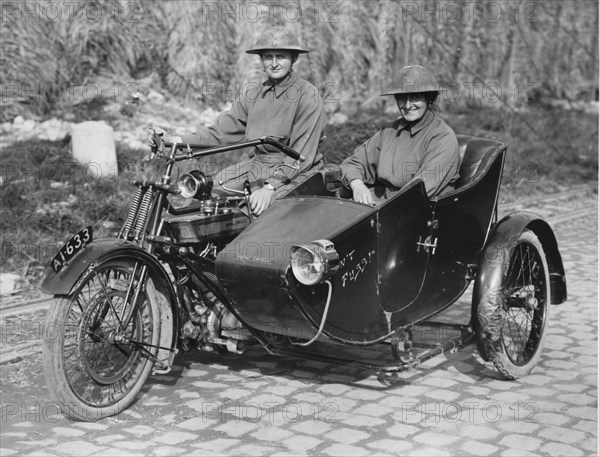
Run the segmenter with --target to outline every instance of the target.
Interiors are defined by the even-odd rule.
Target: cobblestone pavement
[[[119,416],[95,422],[71,422],[61,416],[56,403],[51,400],[43,377],[40,354],[1,368],[2,418],[0,455],[100,455],[104,456],[191,455],[544,455],[597,455],[598,320],[597,265],[597,215],[555,227],[567,274],[569,302],[552,308],[545,350],[539,363],[530,375],[518,381],[505,381],[478,357],[473,344],[453,354],[437,356],[391,386],[381,385],[370,372],[320,363],[273,357],[255,348],[240,357],[219,358],[209,354],[187,354],[179,359],[172,374],[151,377],[137,403]],[[468,323],[469,296],[449,310],[445,317],[455,322]]]

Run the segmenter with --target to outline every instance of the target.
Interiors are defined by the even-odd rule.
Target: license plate
[[[92,226],[88,226],[72,237],[58,252],[51,262],[52,269],[57,273],[79,252],[88,244],[93,240]]]

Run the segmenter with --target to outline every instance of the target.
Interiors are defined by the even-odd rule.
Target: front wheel
[[[103,263],[82,277],[73,292],[67,297],[55,297],[47,318],[48,330],[44,345],[44,367],[49,389],[67,417],[76,420],[92,421],[117,414],[127,408],[133,401],[148,377],[157,353],[160,334],[159,323],[159,308],[146,294],[146,267],[139,262],[131,260],[112,260]],[[135,290],[142,285],[134,307]]]
[[[502,249],[499,257],[487,260],[493,262],[501,262],[495,278],[487,278],[492,282],[476,303],[474,302],[472,323],[477,339],[478,350],[484,359],[492,362],[498,371],[507,379],[516,379],[529,373],[539,360],[545,340],[545,329],[548,316],[550,296],[550,283],[548,267],[543,247],[535,234],[529,229],[521,234],[512,250]]]

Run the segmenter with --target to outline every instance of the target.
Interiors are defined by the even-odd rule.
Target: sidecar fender
[[[528,230],[533,231],[540,241],[545,252],[549,270],[550,280],[551,304],[557,305],[565,302],[567,298],[567,289],[563,262],[553,230],[547,222],[535,213],[522,211],[510,214],[495,224],[490,234],[480,257],[477,277],[475,282],[473,303],[477,303],[477,293],[486,290],[484,282],[499,282],[502,278],[501,262],[490,260],[497,259],[501,252],[512,251],[523,231]]]
[[[148,265],[151,281],[148,288],[148,293],[152,299],[156,300],[160,309],[161,335],[160,346],[174,348],[178,337],[177,333],[178,325],[177,298],[167,272],[157,259],[134,243],[119,239],[100,239],[91,243],[75,256],[65,268],[57,273],[51,272],[40,287],[43,292],[55,295],[69,295],[73,291],[82,275],[91,267],[109,260],[120,259],[134,259]],[[168,359],[168,353],[161,358],[162,349],[158,357],[160,361]]]

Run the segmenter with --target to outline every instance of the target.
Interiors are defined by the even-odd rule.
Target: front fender
[[[167,272],[157,259],[134,243],[120,239],[109,238],[97,240],[86,246],[81,252],[76,255],[64,269],[57,273],[52,272],[46,278],[40,288],[45,293],[56,295],[70,295],[81,276],[93,265],[120,258],[131,259],[145,263],[149,268],[149,274],[152,282],[148,289],[149,296],[157,301],[161,314],[161,346],[170,345],[172,348],[176,346],[178,325],[177,298]]]
[[[562,259],[554,232],[548,223],[535,213],[523,211],[507,215],[495,225],[480,256],[477,278],[475,282],[474,293],[484,290],[484,281],[488,282],[502,274],[500,268],[501,262],[489,262],[485,259],[496,258],[500,254],[499,250],[509,248],[503,252],[511,252],[522,232],[528,229],[533,231],[540,241],[544,249],[549,270],[551,295],[551,304],[557,305],[565,302],[567,298],[567,291],[565,274]],[[475,304],[478,297],[473,296]]]
[[[40,288],[45,293],[56,295],[68,295],[71,291],[77,280],[93,263],[110,259],[114,259],[120,257],[130,257],[141,252],[141,256],[151,257],[137,245],[131,242],[119,239],[106,238],[94,241],[89,244],[70,261],[67,266],[57,273],[51,272],[45,279]],[[152,257],[151,262],[155,260]]]

